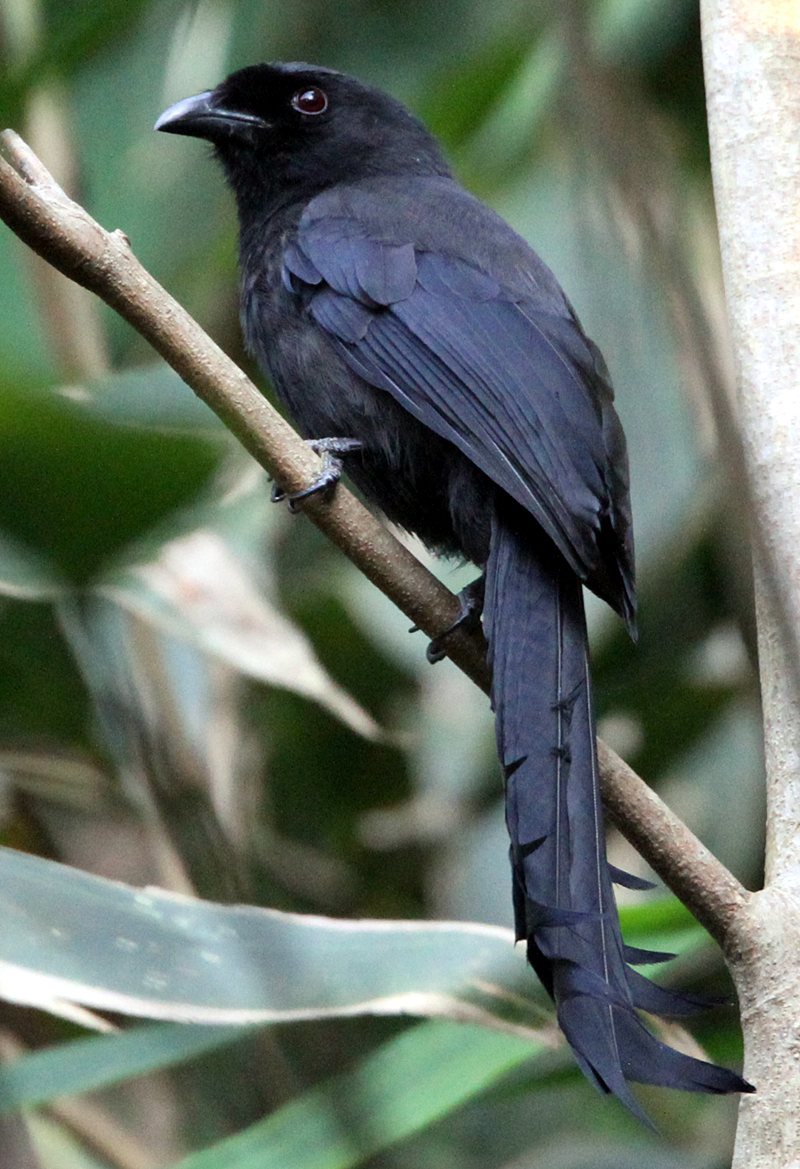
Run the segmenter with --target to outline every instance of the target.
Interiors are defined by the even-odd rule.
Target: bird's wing
[[[305,299],[312,318],[334,339],[349,366],[373,385],[384,389],[428,427],[451,442],[494,481],[533,514],[580,577],[595,586],[607,576],[608,536],[619,525],[614,553],[625,562],[626,515],[615,515],[627,506],[627,482],[617,482],[615,463],[624,444],[599,353],[584,335],[565,301],[549,312],[504,287],[496,277],[453,255],[375,237],[370,225],[351,215],[305,216],[284,254],[284,284]],[[625,598],[608,597],[619,609],[626,610]]]

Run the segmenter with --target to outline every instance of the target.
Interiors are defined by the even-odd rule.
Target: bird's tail
[[[484,625],[491,652],[497,743],[506,783],[506,819],[511,842],[515,920],[518,940],[526,939],[528,959],[554,1001],[559,1022],[585,1075],[603,1091],[614,1093],[640,1118],[647,1119],[628,1086],[628,1080],[714,1093],[752,1090],[745,1080],[728,1070],[685,1055],[657,1040],[640,1019],[636,1008],[668,1015],[684,1014],[697,1005],[639,976],[629,965],[668,958],[624,946],[611,883],[640,883],[607,864],[599,788],[586,629],[581,584],[547,536],[528,518],[497,516],[494,521],[486,579]]]

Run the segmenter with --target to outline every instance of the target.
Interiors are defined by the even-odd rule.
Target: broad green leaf
[[[174,1169],[348,1169],[452,1111],[543,1048],[524,1039],[453,1022],[440,1021],[421,1024],[388,1043],[361,1064],[358,1069],[306,1094],[261,1122],[211,1148],[183,1159]]]
[[[155,888],[140,890],[9,849],[0,849],[0,994],[12,1001],[58,1010],[60,1000],[152,1018],[222,1024],[276,1022],[359,1014],[446,1015],[477,1018],[489,1023],[505,1019],[521,986],[529,985],[522,950],[514,946],[511,930],[466,923],[337,920],[246,906],[226,906],[171,894]]]
[[[55,562],[70,581],[85,582],[104,564],[179,509],[187,506],[208,484],[220,461],[220,443],[205,436],[157,432],[117,425],[91,417],[75,403],[49,393],[29,394],[7,391],[0,396],[0,531]]]
[[[0,1113],[19,1108],[32,1108],[66,1095],[73,1095],[111,1085],[121,1080],[170,1066],[236,1040],[247,1033],[247,1029],[237,1026],[220,1027],[185,1024],[158,1024],[138,1027],[114,1034],[84,1038],[26,1055],[0,1065]]]

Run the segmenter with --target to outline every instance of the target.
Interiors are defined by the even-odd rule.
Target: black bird
[[[738,1074],[677,1052],[653,1037],[636,1010],[676,1015],[695,1005],[649,982],[628,965],[667,958],[623,944],[611,883],[642,884],[606,862],[582,585],[606,600],[635,631],[633,548],[626,445],[604,359],[585,333],[553,274],[520,236],[456,182],[432,135],[398,101],[341,73],[303,63],[254,65],[231,75],[215,89],[177,103],[161,116],[155,128],[210,140],[236,198],[240,228],[241,306],[245,339],[308,439],[325,439],[334,477],[342,458],[355,485],[389,517],[439,553],[464,557],[484,570],[483,623],[491,654],[497,743],[505,780],[517,936],[526,939],[529,961],[555,1002],[559,1022],[587,1078],[644,1117],[627,1080],[716,1093],[752,1090]],[[475,589],[466,612],[481,605]]]

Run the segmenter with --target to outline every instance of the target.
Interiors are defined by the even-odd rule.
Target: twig
[[[291,492],[301,490],[314,480],[320,462],[238,368],[136,260],[126,237],[119,231],[109,233],[64,194],[23,141],[10,130],[0,134],[5,159],[0,158],[0,217],[30,246],[65,274],[96,293],[137,329],[223,421],[264,468]],[[600,743],[603,798],[621,831],[636,845],[663,879],[721,942],[725,939],[734,911],[745,903],[748,893],[630,768],[604,744]],[[312,521],[421,629],[432,637],[453,622],[460,612],[457,599],[342,486],[330,504],[311,496],[304,508]],[[482,636],[458,635],[447,647],[453,661],[487,693],[491,684]]]
[[[122,231],[106,232],[85,210],[68,198],[20,136],[7,129],[0,137],[0,215],[16,234],[61,272],[98,295],[132,325],[214,411],[268,473],[292,493],[310,485],[320,470],[320,461],[262,395],[258,389],[139,263]],[[347,491],[341,489],[330,504],[312,496],[302,507],[312,521],[431,638],[454,622],[461,611],[456,598]],[[474,638],[453,636],[451,657],[471,678],[486,689],[485,649]]]

